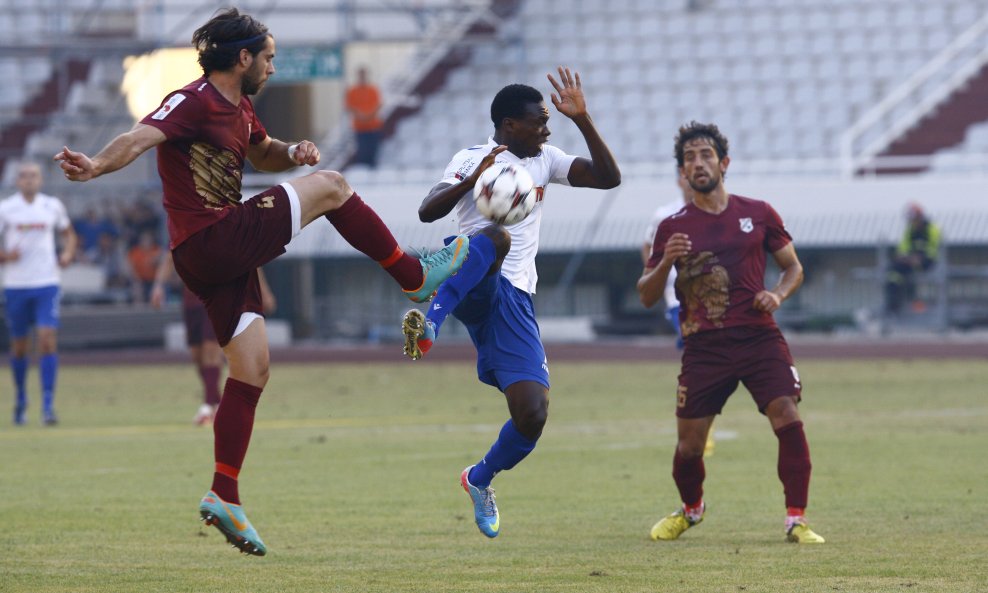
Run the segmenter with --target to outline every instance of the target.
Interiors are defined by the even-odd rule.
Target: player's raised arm
[[[453,184],[442,182],[434,186],[421,204],[418,212],[421,222],[431,222],[441,219],[450,213],[461,198],[473,189],[481,173],[493,164],[497,155],[507,150],[507,146],[499,145],[484,157],[476,168],[465,178],[459,183]]]
[[[601,189],[612,189],[621,183],[621,173],[612,153],[598,132],[588,112],[579,73],[571,72],[569,68],[559,67],[558,72],[561,81],[557,81],[550,73],[546,76],[556,91],[550,95],[552,102],[558,111],[572,120],[581,132],[587,144],[590,154],[590,159],[578,158],[572,163],[568,176],[569,184],[575,187],[587,187]]]
[[[156,128],[138,122],[131,130],[116,137],[95,156],[91,158],[81,152],[71,151],[67,146],[52,158],[58,162],[68,180],[83,182],[125,167],[145,152],[166,140],[165,134]]]

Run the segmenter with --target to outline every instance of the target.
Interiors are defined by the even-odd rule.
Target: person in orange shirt
[[[381,107],[381,100],[380,93],[377,87],[369,81],[366,67],[360,67],[357,72],[357,83],[349,88],[346,93],[346,108],[352,117],[352,125],[357,142],[357,151],[353,162],[367,165],[371,167],[376,167],[378,150],[381,138],[381,130],[383,123],[379,115]]]
[[[140,236],[138,243],[129,250],[128,255],[132,277],[132,288],[135,301],[141,303],[148,302],[156,275],[158,265],[161,255],[161,249],[154,235],[148,231],[143,231]]]

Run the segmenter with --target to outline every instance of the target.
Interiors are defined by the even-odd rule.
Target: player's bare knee
[[[335,171],[324,170],[313,173],[319,179],[321,191],[320,198],[324,211],[327,212],[338,209],[346,202],[354,192],[342,174]]]
[[[510,250],[511,244],[511,236],[508,230],[503,225],[497,224],[492,224],[479,231],[484,235],[490,238],[495,248],[496,259],[500,260],[504,258]]]
[[[800,421],[797,403],[795,396],[785,396],[774,399],[766,406],[765,413],[774,429],[777,429],[792,423]]]
[[[704,455],[705,441],[696,442],[692,440],[680,440],[677,446],[677,452],[680,457],[686,459],[695,459],[700,458]]]
[[[26,339],[16,339],[12,341],[11,350],[11,354],[16,358],[23,358],[27,356],[29,347],[29,341]]]
[[[37,346],[39,353],[43,355],[54,354],[57,349],[57,339],[54,329],[48,328],[39,328],[37,331]]]
[[[528,438],[534,439],[541,435],[543,429],[547,421],[548,413],[547,404],[524,409],[513,418],[513,420],[519,432]]]
[[[270,358],[266,352],[249,359],[244,366],[243,371],[245,371],[247,376],[244,381],[250,384],[263,388],[269,380],[270,372]]]
[[[260,387],[264,387],[268,381],[270,376],[269,361],[265,360],[266,361],[259,361],[253,370],[252,368],[255,379]]]

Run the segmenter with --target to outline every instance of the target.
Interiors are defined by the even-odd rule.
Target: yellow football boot
[[[673,513],[663,518],[652,527],[650,534],[651,539],[657,541],[661,540],[666,541],[678,539],[687,529],[702,522],[705,511],[705,507],[702,514],[696,520],[692,520],[686,516],[684,510],[681,508]]]
[[[786,540],[791,543],[808,544],[820,544],[825,543],[825,539],[813,531],[804,523],[796,523],[787,530]]]

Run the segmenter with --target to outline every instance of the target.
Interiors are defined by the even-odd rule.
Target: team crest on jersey
[[[749,233],[753,231],[753,223],[751,217],[739,218],[740,230],[746,233]]]
[[[158,111],[153,114],[151,118],[154,120],[164,120],[186,97],[182,93],[178,93],[173,95],[160,107]]]

